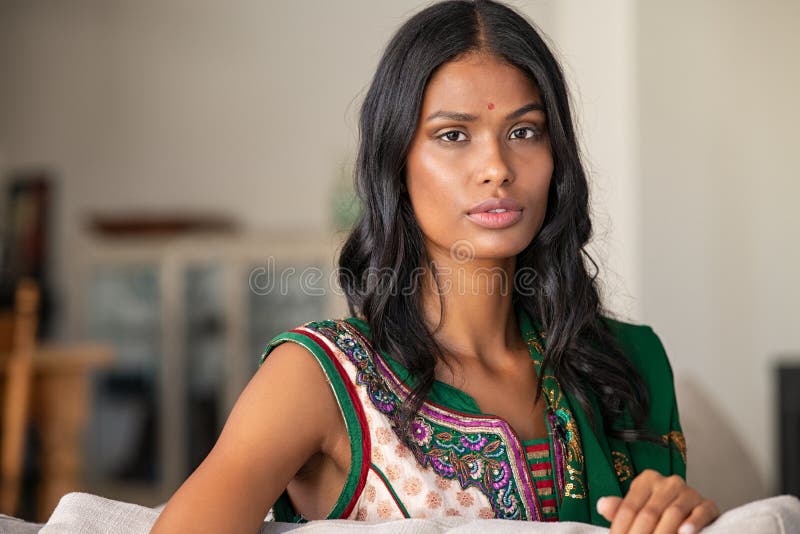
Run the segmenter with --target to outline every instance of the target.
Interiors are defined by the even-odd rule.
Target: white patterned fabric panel
[[[391,428],[389,419],[376,408],[369,397],[366,387],[356,383],[357,368],[339,348],[324,336],[320,337],[345,371],[350,382],[354,385],[363,410],[371,445],[369,457],[363,460],[371,463],[366,482],[348,519],[369,520],[399,519],[404,517],[403,507],[411,518],[433,518],[445,516],[455,516],[491,518],[495,515],[486,496],[475,487],[462,490],[456,480],[446,479],[438,475],[430,468],[422,468],[409,450],[400,440]]]

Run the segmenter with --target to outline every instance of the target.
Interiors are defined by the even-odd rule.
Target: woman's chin
[[[497,236],[496,238],[488,239],[476,239],[472,242],[474,250],[474,258],[477,260],[501,260],[515,257],[527,247],[533,238],[533,236]]]

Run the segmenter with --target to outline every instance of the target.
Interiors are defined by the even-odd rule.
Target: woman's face
[[[412,141],[406,167],[406,183],[414,213],[425,239],[427,249],[433,260],[455,252],[459,259],[503,259],[515,256],[529,244],[538,232],[544,219],[553,164],[543,104],[536,86],[524,73],[493,55],[469,54],[458,60],[444,64],[434,73],[425,90],[416,132]],[[506,204],[491,204],[500,199]]]

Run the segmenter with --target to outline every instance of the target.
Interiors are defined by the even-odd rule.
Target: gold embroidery
[[[545,450],[541,451],[535,451],[527,452],[527,458],[530,460],[538,460],[544,458],[548,458],[550,454],[548,450]]]
[[[566,489],[564,496],[579,499],[584,499],[586,495],[585,489],[583,486],[583,455],[577,437],[577,427],[572,419],[568,425],[568,432],[571,426],[572,438],[568,443],[567,465],[566,469],[569,477],[572,483],[565,485]],[[573,464],[576,462],[581,468],[576,468]]]
[[[545,375],[542,380],[544,397],[550,408],[564,425],[564,445],[565,451],[563,496],[576,499],[586,499],[586,493],[584,482],[584,460],[579,431],[573,415],[567,406],[559,383],[556,377],[552,375]],[[542,375],[542,360],[545,351],[543,347],[542,341],[546,340],[546,332],[542,330],[537,332],[532,329],[527,329],[524,336],[527,344],[537,352],[533,360],[537,376]]]
[[[623,453],[616,451],[612,451],[613,461],[614,467],[619,481],[623,482],[632,478],[633,474],[629,458]]]
[[[533,347],[539,354],[544,355],[544,350],[541,344],[535,339],[531,338],[530,340],[529,338],[529,342]]]
[[[677,448],[681,455],[683,462],[686,463],[686,445],[684,435],[680,432],[676,431],[672,431],[662,436],[662,439],[666,445],[675,444],[673,445]]]
[[[558,387],[557,391],[553,388],[547,388],[546,395],[551,408],[557,412],[561,411],[566,415],[567,421],[565,426],[567,455],[565,468],[569,483],[565,484],[564,496],[579,499],[585,498],[585,490],[583,484],[583,472],[584,458],[580,442],[580,437],[578,429],[571,411],[561,404],[563,396],[555,376],[547,374],[544,378],[546,383],[552,380]]]
[[[565,420],[566,444],[566,451],[564,497],[583,499],[587,496],[583,481],[584,458],[580,440],[580,436],[577,425],[571,412],[565,405],[562,392],[557,379],[554,375],[544,375],[543,380],[543,392],[550,409],[562,416],[558,419]],[[541,356],[544,352],[542,346],[534,335],[529,334],[526,340]],[[541,360],[537,358],[534,362],[537,376],[541,373]],[[544,333],[540,331],[539,336],[544,339]]]

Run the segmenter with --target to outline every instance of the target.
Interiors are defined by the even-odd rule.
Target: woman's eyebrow
[[[429,115],[425,120],[427,122],[440,118],[463,122],[468,122],[476,120],[478,116],[466,113],[439,110]],[[542,104],[538,103],[530,103],[512,112],[505,117],[506,120],[512,120],[520,117],[531,111],[540,111],[544,112],[544,108]]]

